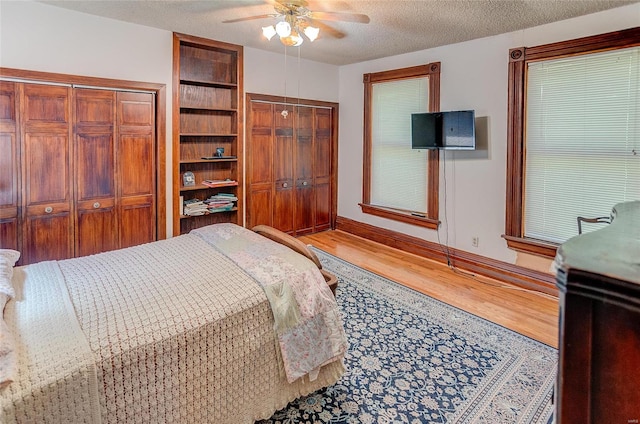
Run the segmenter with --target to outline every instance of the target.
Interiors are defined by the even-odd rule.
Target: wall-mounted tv
[[[415,113],[411,115],[412,149],[437,149],[460,150],[475,150],[475,114],[473,110],[466,110],[464,111],[434,112],[430,113]]]

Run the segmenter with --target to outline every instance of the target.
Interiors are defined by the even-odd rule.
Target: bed
[[[335,383],[344,372],[343,360],[347,345],[338,306],[313,254],[299,241],[262,225],[253,231],[231,224],[215,224],[170,239],[86,257],[39,263],[13,269],[12,251],[5,251],[0,269],[10,279],[0,283],[0,309],[6,300],[0,332],[0,412],[3,423],[21,422],[100,423],[248,423],[267,418],[294,399]]]

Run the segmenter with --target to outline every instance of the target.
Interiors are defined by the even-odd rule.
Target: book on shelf
[[[237,197],[235,195],[227,193],[213,195],[209,198],[203,201],[196,198],[181,201],[182,205],[181,216],[199,216],[211,213],[230,211],[235,207],[235,201],[237,201]]]
[[[202,201],[194,198],[184,201],[183,215],[190,216],[198,216],[206,214],[208,212],[208,208],[206,204]]]
[[[218,207],[208,208],[208,211],[211,213],[219,212],[228,211],[232,210],[234,206],[231,204],[232,205],[222,206]]]
[[[211,196],[206,200],[209,201],[222,201],[226,202],[231,201],[237,201],[238,199],[234,194],[222,193],[218,193],[216,194]]]
[[[209,187],[217,187],[230,186],[234,186],[238,184],[237,181],[236,181],[228,179],[226,180],[204,180],[203,179],[202,184]]]

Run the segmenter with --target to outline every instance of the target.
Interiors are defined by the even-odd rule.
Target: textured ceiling
[[[343,65],[514,31],[638,2],[638,0],[429,0],[419,1],[397,0],[308,0],[310,10],[365,14],[370,17],[370,24],[324,21],[345,35],[341,38],[329,37],[327,31],[321,31],[320,37],[313,43],[305,42],[301,48],[301,57],[330,64]],[[269,42],[261,36],[261,27],[275,22],[274,17],[231,23],[221,23],[227,20],[273,13],[273,6],[262,0],[157,1],[153,0],[116,1],[111,0],[64,1],[56,0],[43,3],[87,13],[143,25],[281,53],[285,50],[276,37]]]

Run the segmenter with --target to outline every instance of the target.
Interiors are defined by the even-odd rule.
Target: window
[[[437,150],[421,151],[411,149],[411,114],[418,112],[439,111],[439,85],[440,63],[433,63],[426,65],[364,75],[365,92],[364,173],[363,201],[360,205],[363,212],[434,229],[438,227],[438,184],[439,158]]]
[[[615,203],[640,199],[640,46],[640,29],[634,29],[530,48],[513,49],[510,53],[509,76],[508,182],[505,238],[510,248],[549,257],[555,255],[557,245],[578,234],[577,216],[594,217],[608,216]],[[602,228],[595,225],[585,231]]]

